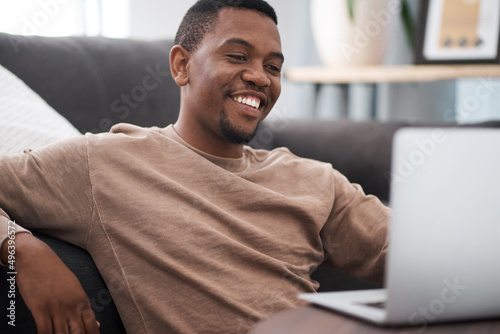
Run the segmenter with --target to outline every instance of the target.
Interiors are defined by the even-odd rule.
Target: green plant
[[[408,4],[407,0],[401,0],[402,9],[401,10],[401,17],[409,46],[413,49],[414,45],[415,37],[415,25],[411,11],[410,5]],[[355,4],[356,0],[347,0],[347,4],[350,18],[353,23],[354,21],[355,14],[354,12]]]

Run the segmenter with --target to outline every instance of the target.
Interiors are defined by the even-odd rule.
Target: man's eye
[[[272,65],[268,65],[267,68],[274,72],[279,73],[281,72],[281,68],[277,66]]]
[[[229,57],[234,59],[242,61],[246,60],[245,56],[239,55],[229,55]]]

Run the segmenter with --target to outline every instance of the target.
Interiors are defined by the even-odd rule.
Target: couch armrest
[[[103,280],[90,256],[85,250],[41,233],[33,232],[34,235],[49,245],[63,261],[73,273],[77,276],[88,296],[97,319],[101,325],[100,332],[113,334],[118,333],[126,333],[115,305]],[[0,333],[10,333],[15,330],[18,333],[36,333],[36,326],[31,314],[21,297],[16,285],[16,291],[15,298],[11,299],[7,298],[7,293],[10,285],[7,279],[11,275],[7,275],[8,269],[5,267],[0,269],[0,290],[3,295],[0,299],[0,308],[5,311],[9,306],[10,300],[15,300],[15,327],[10,326],[6,317],[0,323]]]

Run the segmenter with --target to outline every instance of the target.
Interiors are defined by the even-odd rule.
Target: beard
[[[231,123],[227,116],[226,112],[223,110],[221,110],[219,116],[219,128],[224,139],[231,143],[239,145],[248,144],[254,137],[258,128],[258,124],[252,133],[247,133],[238,128]]]

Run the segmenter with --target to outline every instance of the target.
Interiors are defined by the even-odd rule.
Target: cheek
[[[217,94],[212,96],[215,98],[221,96],[226,92],[224,91],[228,85],[230,81],[228,80],[229,76],[224,69],[219,68],[215,67],[205,66],[202,71],[196,71],[193,75],[193,84],[196,85],[198,91],[203,92],[206,94]]]
[[[214,77],[213,70],[213,64],[209,61],[201,61],[198,59],[194,60],[193,59],[193,63],[190,69],[190,83],[198,90],[202,90],[206,88],[207,83],[213,84]]]
[[[281,93],[281,83],[280,78],[277,78],[272,81],[272,89],[273,103],[277,102],[276,101],[279,97]]]
[[[192,95],[196,97],[197,100],[204,101],[201,103],[205,104],[209,103],[210,98],[214,96],[214,92],[213,92],[215,84],[213,76],[210,76],[210,72],[197,70],[197,71],[191,73],[191,78],[190,76],[189,84]]]

